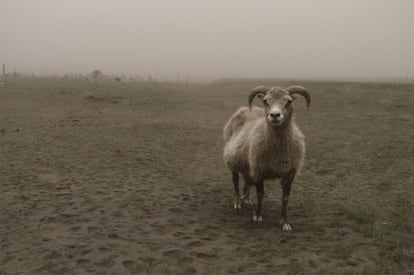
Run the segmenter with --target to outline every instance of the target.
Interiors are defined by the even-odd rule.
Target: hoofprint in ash
[[[292,104],[298,95],[302,95],[306,100],[308,107],[311,100],[308,91],[300,86],[291,86],[287,88],[259,86],[251,91],[248,100],[248,107],[240,107],[231,117],[224,127],[223,132],[225,143],[223,155],[225,163],[232,173],[232,179],[235,191],[234,204],[234,209],[241,209],[241,202],[249,199],[249,191],[251,186],[256,186],[257,201],[253,216],[253,221],[259,224],[262,220],[262,202],[264,195],[263,181],[281,178],[282,197],[281,220],[280,224],[282,231],[291,231],[292,227],[288,222],[287,211],[288,201],[292,183],[296,175],[300,170],[304,162],[305,150],[304,136],[295,123]],[[257,97],[262,100],[264,108],[252,107],[253,100]],[[245,183],[242,197],[239,190],[239,173],[244,179]]]

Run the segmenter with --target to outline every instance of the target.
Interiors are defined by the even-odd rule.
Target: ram
[[[263,181],[281,178],[282,196],[281,220],[280,224],[282,231],[291,231],[293,227],[288,223],[287,208],[292,182],[304,163],[305,149],[304,136],[296,124],[294,119],[293,104],[298,95],[303,95],[309,107],[311,99],[307,90],[300,86],[291,86],[287,88],[259,86],[252,90],[248,98],[248,107],[240,107],[231,117],[224,127],[223,132],[225,143],[223,155],[224,161],[231,171],[235,194],[233,207],[240,210],[242,199],[248,197],[250,186],[256,186],[257,201],[253,216],[253,221],[259,224],[262,220],[262,202],[264,195]],[[239,175],[243,176],[245,183],[243,196],[240,196],[239,185]],[[264,108],[252,107],[253,101],[257,97],[262,100]]]

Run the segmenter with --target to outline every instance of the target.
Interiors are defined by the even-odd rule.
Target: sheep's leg
[[[239,174],[236,172],[232,172],[232,179],[235,191],[235,196],[233,201],[233,205],[234,209],[241,209],[240,191],[239,190]]]
[[[262,202],[264,195],[264,189],[263,180],[258,181],[256,184],[257,202],[255,211],[253,217],[253,221],[257,223],[258,223],[262,222],[263,218],[262,217]]]
[[[243,175],[245,184],[244,185],[243,191],[243,195],[240,196],[242,202],[250,206],[254,205],[253,204],[250,198],[250,189],[252,185],[252,184],[248,176],[247,175]]]
[[[292,171],[286,176],[282,178],[281,182],[283,194],[282,195],[282,200],[281,219],[280,226],[283,231],[291,231],[292,229],[291,225],[288,223],[287,210],[287,209],[291,187],[293,181],[295,177],[296,172]]]

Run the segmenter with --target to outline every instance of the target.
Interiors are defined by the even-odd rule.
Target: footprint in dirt
[[[162,253],[164,256],[171,257],[176,257],[180,256],[184,254],[184,251],[179,249],[169,249],[171,250],[167,250]]]
[[[58,252],[54,250],[51,250],[49,251],[45,254],[43,258],[44,260],[55,259],[62,257],[62,255]]]
[[[199,247],[203,245],[203,242],[199,241],[193,241],[187,244],[188,249],[189,248],[192,248]]]
[[[130,260],[126,260],[122,262],[122,264],[125,268],[130,269],[132,266],[133,268],[134,262]]]
[[[195,251],[191,252],[190,255],[197,258],[202,259],[210,259],[217,258],[218,256],[218,254],[216,250],[214,249],[206,249],[208,250]]]
[[[78,259],[76,263],[78,264],[76,265],[83,266],[88,265],[90,264],[90,260],[89,259],[81,258],[82,259]]]

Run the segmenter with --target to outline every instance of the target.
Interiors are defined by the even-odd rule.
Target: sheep
[[[248,107],[240,107],[231,117],[222,129],[225,142],[223,153],[224,162],[231,171],[235,194],[232,207],[240,209],[242,200],[248,198],[250,186],[256,186],[257,201],[253,216],[253,221],[259,224],[262,220],[262,202],[264,195],[263,181],[272,179],[281,178],[282,196],[282,202],[280,228],[284,231],[291,231],[293,227],[288,223],[287,210],[288,201],[292,183],[296,175],[300,171],[304,161],[305,151],[304,135],[297,126],[294,119],[292,102],[301,94],[306,100],[308,108],[311,100],[308,90],[300,86],[291,86],[287,88],[259,86],[252,90],[248,98]],[[243,176],[245,182],[243,196],[240,196],[239,185],[239,173]],[[264,108],[252,107],[255,97],[261,98]]]

